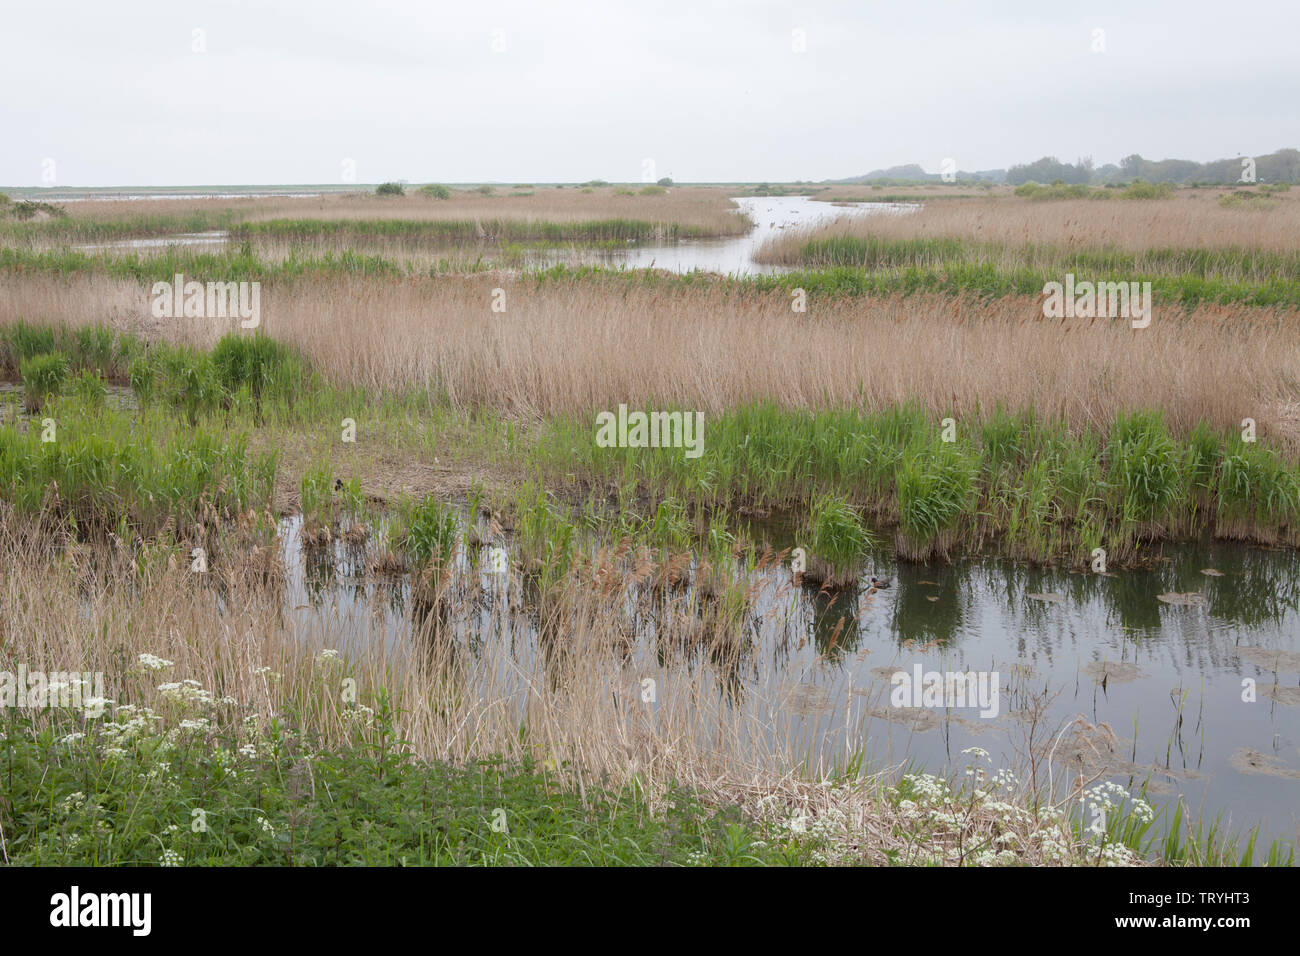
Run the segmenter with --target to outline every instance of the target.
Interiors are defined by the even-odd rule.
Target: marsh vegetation
[[[1011,863],[1290,862],[1292,841],[1269,795],[1255,819],[1229,819],[1217,788],[1206,812],[1190,813],[1186,717],[1194,704],[1216,776],[1297,706],[1289,687],[1300,523],[1300,306],[1293,199],[1253,211],[1186,194],[1116,202],[1001,194],[785,232],[760,254],[793,271],[733,276],[560,266],[508,268],[403,258],[405,246],[515,241],[596,243],[736,235],[747,227],[720,189],[591,187],[517,194],[409,188],[404,195],[153,202],[148,211],[83,202],[70,220],[0,224],[0,562],[4,662],[105,672],[118,712],[102,724],[57,710],[9,719],[2,744],[20,783],[0,812],[11,855],[23,862],[149,862],[160,848],[148,839],[218,773],[221,812],[240,822],[230,846],[163,841],[187,861],[330,862],[454,861]],[[1005,746],[972,749],[956,762],[923,745],[881,750],[896,723],[861,656],[884,668],[1017,656],[1017,632],[1098,673],[1086,686],[1124,711],[1123,667],[1206,620],[1194,642],[1210,663],[1196,673],[1162,658],[1148,679],[1180,681],[1174,730],[1137,728],[1126,742],[1102,718],[1073,722],[1068,663],[1012,687]],[[1145,330],[1117,321],[1043,319],[1041,283],[1066,271],[1152,278],[1159,314]],[[148,289],[175,276],[263,283],[264,315],[255,331],[225,319],[154,319]],[[616,407],[703,411],[706,454],[595,446],[595,414]],[[222,251],[72,249],[81,242],[217,229],[234,237]],[[1195,674],[1227,683],[1250,664],[1274,716],[1188,690]],[[1293,754],[1243,758],[1255,787],[1292,786]],[[1078,765],[1047,780],[1043,739],[1067,730]],[[384,832],[375,840],[325,838],[364,809]],[[1104,834],[1089,832],[1086,806],[1111,800],[1119,779],[1125,793]],[[497,841],[478,824],[506,802],[518,842]],[[275,781],[258,805],[244,789],[251,774]],[[332,797],[304,796],[310,772],[330,781]],[[872,593],[864,581],[889,567],[896,588]],[[1225,658],[1224,629],[1235,629],[1244,656]],[[810,558],[800,583],[789,570],[795,547]],[[417,815],[434,790],[460,797]],[[127,802],[152,815],[118,828]],[[1282,557],[1252,564],[1247,543]],[[383,792],[359,780],[392,776]]]

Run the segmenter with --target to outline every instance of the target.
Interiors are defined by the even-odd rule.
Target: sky
[[[0,15],[0,185],[102,186],[415,182],[636,182],[668,176],[681,183],[839,179],[898,164],[917,163],[935,173],[949,157],[961,171],[1000,168],[1052,154],[1067,162],[1090,155],[1099,166],[1130,154],[1204,161],[1300,146],[1300,1],[1270,0],[1235,6],[1216,2],[928,2],[921,0],[786,3],[655,0],[651,2],[419,2],[104,0],[2,0]]]

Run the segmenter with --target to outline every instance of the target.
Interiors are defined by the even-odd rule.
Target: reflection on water
[[[85,251],[126,250],[180,247],[217,248],[226,245],[229,241],[229,234],[223,230],[199,233],[185,233],[159,237],[141,238],[98,243],[79,244],[75,248]]]
[[[30,419],[34,417],[27,411],[23,401],[24,391],[21,383],[0,381],[0,424],[10,423],[20,419]],[[129,386],[106,384],[104,397],[107,406],[124,411],[134,411],[138,409],[138,402],[134,393]]]
[[[754,261],[754,255],[763,243],[789,230],[797,230],[842,219],[871,215],[893,215],[914,210],[918,206],[877,203],[842,205],[814,201],[806,197],[746,197],[733,200],[756,225],[750,232],[739,238],[684,240],[673,243],[648,245],[634,244],[620,250],[583,251],[577,259],[583,264],[596,264],[619,268],[652,268],[681,273],[698,270],[733,275],[758,274],[785,271],[785,267],[760,264]],[[554,264],[544,258],[538,265]]]
[[[720,691],[734,701],[761,696],[781,710],[781,728],[755,722],[753,734],[790,740],[811,761],[831,761],[860,748],[876,768],[913,763],[936,773],[966,766],[961,750],[975,745],[991,753],[995,766],[1023,767],[1034,709],[1038,744],[1055,739],[1056,776],[1112,779],[1135,791],[1146,781],[1158,806],[1182,795],[1192,810],[1242,826],[1263,821],[1270,838],[1296,839],[1300,813],[1300,598],[1293,553],[1206,543],[1167,548],[1151,569],[1100,575],[1024,566],[998,559],[960,560],[950,565],[905,565],[891,571],[891,588],[830,593],[797,588],[784,569],[753,572],[749,580],[754,598],[743,655],[715,669]],[[301,556],[298,519],[287,519],[282,530],[290,579],[287,604],[329,620],[331,627],[414,654],[423,640],[407,581],[364,574],[364,557],[341,546],[305,562]],[[508,633],[507,653],[525,671],[541,656],[548,665],[557,641],[540,638],[527,602],[505,601],[476,557],[461,553],[456,574],[484,585],[482,603],[452,627],[461,661],[488,666],[487,643]],[[998,671],[1001,700],[997,717],[980,717],[978,708],[902,709],[890,707],[890,675],[917,665],[924,671]],[[629,657],[680,658],[682,649],[658,646],[652,602],[628,601],[637,616],[628,628]],[[776,525],[749,530],[752,539],[782,549],[794,544]],[[1160,594],[1203,594],[1203,605],[1166,604]],[[1246,680],[1255,682],[1254,700],[1243,689]],[[883,559],[862,574],[879,572]]]

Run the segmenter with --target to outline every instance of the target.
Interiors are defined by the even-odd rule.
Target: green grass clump
[[[843,499],[828,493],[813,498],[809,511],[808,575],[810,579],[824,581],[831,586],[847,586],[856,582],[859,566],[872,544],[872,538],[856,511]]]
[[[67,522],[79,537],[93,537],[129,527],[142,537],[153,537],[169,524],[178,535],[195,524],[208,506],[226,518],[270,501],[276,465],[274,454],[257,458],[248,453],[246,436],[227,437],[203,429],[175,428],[175,423],[153,418],[144,422],[113,408],[64,403],[60,405],[56,440],[42,441],[43,428],[14,426],[0,427],[0,497],[12,503],[21,515],[43,514]]]
[[[901,537],[900,555],[911,560],[923,560],[935,554],[945,557],[950,546],[950,536],[975,499],[976,462],[958,444],[939,441],[912,453],[900,463],[896,476]]]
[[[449,187],[439,184],[429,184],[422,186],[419,190],[420,193],[430,198],[441,200],[446,200],[451,198],[452,193]]]
[[[430,565],[439,569],[447,569],[451,567],[460,535],[460,521],[456,509],[430,496],[409,507],[404,517],[406,530],[403,546],[417,567]]]
[[[1110,476],[1120,490],[1123,520],[1127,523],[1153,522],[1167,516],[1180,493],[1182,464],[1178,448],[1165,429],[1161,416],[1154,413],[1134,412],[1127,415],[1121,414],[1112,425],[1108,453]]]
[[[302,387],[307,376],[305,366],[290,348],[259,332],[253,335],[230,333],[222,337],[213,349],[212,358],[218,379],[225,390],[233,394],[245,387],[249,390],[260,412],[263,397],[269,395],[292,396],[296,387]]]
[[[1285,466],[1272,450],[1253,442],[1243,442],[1238,434],[1226,447],[1220,466],[1217,502],[1218,533],[1222,537],[1253,537],[1253,529],[1280,523],[1300,517],[1300,475]]]
[[[186,346],[173,349],[159,348],[161,367],[164,379],[164,396],[170,404],[184,411],[189,424],[193,426],[197,424],[200,416],[214,411],[219,408],[226,394],[222,386],[216,366],[211,355]]]
[[[396,182],[386,182],[378,186],[374,193],[379,196],[403,196],[405,193],[404,185]]]
[[[572,568],[578,549],[578,529],[570,514],[553,505],[553,499],[539,484],[525,483],[517,493],[514,505],[516,530],[520,556],[529,572],[539,574],[545,586],[564,580]],[[674,522],[670,510],[664,514],[660,530],[667,537]]]
[[[35,325],[20,321],[0,327],[0,375],[15,375],[19,373],[22,359],[59,351],[65,356],[71,371],[96,370],[106,381],[121,381],[125,379],[130,362],[143,351],[143,342],[137,337],[128,333],[117,333],[103,325],[92,325],[74,328],[63,326]]]
[[[22,321],[18,321],[6,327],[0,327],[0,365],[7,374],[12,375],[19,373],[22,361],[39,355],[53,353],[56,349],[54,328],[46,326],[34,326]]]
[[[332,521],[332,503],[334,475],[328,464],[315,464],[305,470],[300,482],[300,508],[304,519]]]
[[[68,360],[62,353],[55,352],[22,359],[20,367],[23,384],[25,404],[29,412],[36,413],[40,411],[49,399],[61,391],[68,377]]]

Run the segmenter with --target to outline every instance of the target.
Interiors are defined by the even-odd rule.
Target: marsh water
[[[507,255],[520,255],[528,268],[542,268],[558,264],[589,265],[629,269],[650,268],[682,273],[698,270],[730,275],[749,275],[786,271],[789,267],[756,263],[754,255],[763,243],[786,232],[846,218],[873,215],[896,215],[915,210],[916,205],[883,203],[833,203],[816,201],[806,197],[741,197],[733,200],[755,225],[744,236],[667,241],[634,241],[618,247],[573,245],[556,247],[525,245],[516,251],[492,242],[451,245],[429,245],[418,251],[411,244],[399,245],[403,257],[414,261],[450,258],[491,263]],[[155,249],[171,246],[218,249],[232,242],[227,232],[217,231],[79,245],[86,251]],[[368,245],[364,243],[352,244],[355,251],[371,254],[393,254],[394,243]]]
[[[1262,823],[1264,836],[1291,844],[1300,834],[1300,587],[1294,553],[1210,543],[1164,547],[1150,568],[1093,574],[1034,567],[997,559],[961,559],[949,564],[896,565],[884,554],[864,566],[858,589],[832,593],[795,585],[787,566],[744,572],[753,597],[741,661],[715,676],[728,701],[762,698],[758,712],[780,716],[752,722],[755,739],[778,737],[811,766],[843,764],[847,753],[862,753],[873,768],[912,766],[936,773],[959,773],[978,759],[961,751],[976,747],[988,752],[985,768],[1027,768],[1028,741],[1033,740],[1041,779],[1114,781],[1169,811],[1180,797],[1189,813],[1239,828]],[[333,634],[351,633],[411,654],[419,651],[406,585],[378,584],[356,552],[338,545],[305,559],[296,517],[281,526],[289,581],[286,605],[319,618]],[[525,608],[503,627],[490,601],[460,626],[459,637],[471,666],[500,667],[503,653],[527,669],[541,651]],[[996,686],[995,708],[950,700],[938,708],[891,701],[892,674],[922,672],[984,672]],[[792,548],[797,542],[779,522],[742,528],[755,547]],[[493,591],[484,553],[460,554],[457,574]],[[639,622],[635,657],[656,658],[653,623]],[[870,592],[868,577],[890,576],[890,587]],[[493,634],[505,630],[512,636],[499,646]]]

